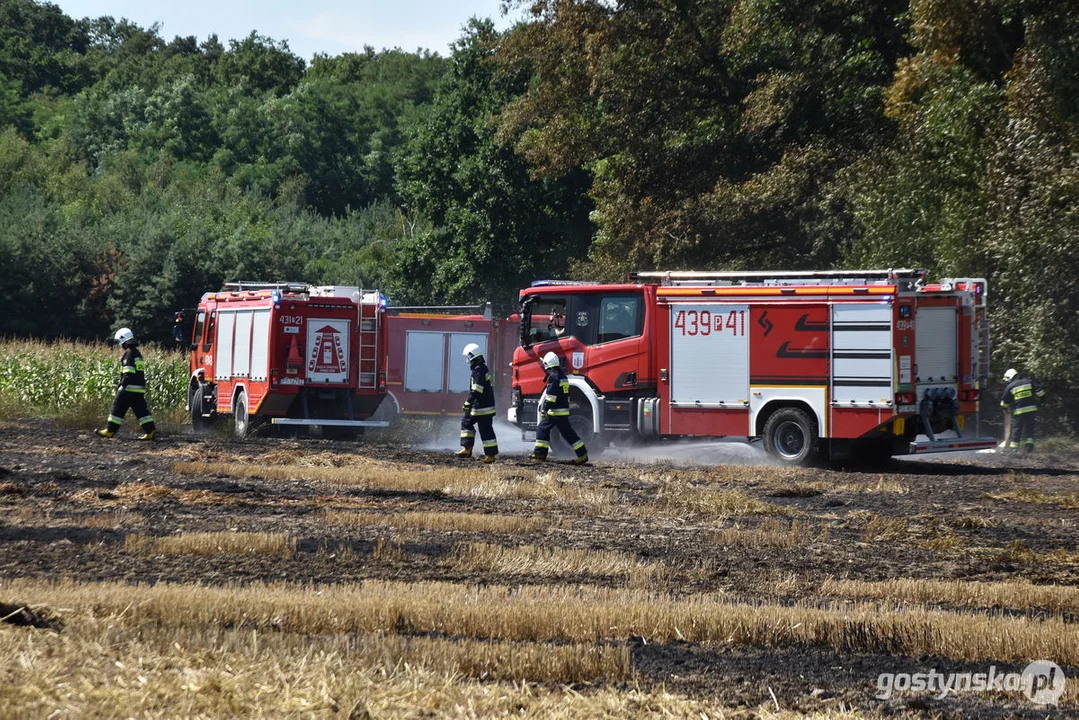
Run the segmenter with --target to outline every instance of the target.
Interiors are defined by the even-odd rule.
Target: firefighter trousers
[[[1025,450],[1030,451],[1034,450],[1036,420],[1037,412],[1033,411],[1019,414],[1013,414],[1011,425],[1011,435],[1009,444],[1009,448],[1013,450],[1018,450],[1022,444]]]
[[[477,427],[481,439],[485,455],[493,457],[498,454],[498,446],[493,424],[494,415],[482,415],[476,416],[466,413],[463,417],[461,423],[461,447],[471,452],[474,447]]]
[[[133,410],[143,432],[153,432],[155,428],[154,420],[148,408],[145,393],[131,392],[121,388],[118,392],[111,409],[106,428],[115,433],[122,425],[126,414],[129,409]]]
[[[547,413],[541,419],[537,427],[534,455],[539,458],[546,458],[550,448],[551,429],[557,429],[563,438],[573,449],[578,459],[587,456],[587,450],[584,443],[571,426],[568,415],[553,416]]]

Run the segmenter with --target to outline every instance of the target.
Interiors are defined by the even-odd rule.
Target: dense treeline
[[[1039,376],[1052,392],[1060,418],[1075,427],[1079,362],[1079,5],[1050,0],[535,0],[527,21],[500,35],[488,21],[470,20],[449,56],[396,50],[299,59],[283,43],[253,33],[239,42],[173,37],[114,18],[72,19],[47,2],[0,0],[0,301],[0,335],[92,337],[122,322],[167,338],[172,311],[228,280],[280,278],[381,287],[398,303],[511,302],[517,288],[535,278],[564,275],[614,280],[631,268],[805,268],[919,265],[938,275],[989,277],[997,370],[1011,364]]]

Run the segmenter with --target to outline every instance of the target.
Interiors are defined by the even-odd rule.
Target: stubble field
[[[150,445],[133,441],[130,427],[111,442],[37,420],[5,423],[0,428],[0,613],[0,707],[5,717],[644,717],[1066,716],[1079,714],[1079,527],[1079,454],[1058,449],[1015,458],[998,456],[897,462],[883,469],[794,469],[762,465],[703,465],[613,454],[585,467],[531,464],[517,451],[487,467],[385,436],[356,443],[258,438],[242,441],[172,432]],[[897,692],[879,700],[880,673],[1018,673],[1039,658],[1059,664],[1070,679],[1058,707],[1036,706],[1021,692]]]

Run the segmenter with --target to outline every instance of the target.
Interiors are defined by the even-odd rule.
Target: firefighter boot
[[[466,459],[471,458],[472,454],[471,448],[462,447],[458,452],[454,453],[454,457],[461,459]]]
[[[103,428],[101,429],[96,429],[95,432],[96,435],[103,438],[111,438],[115,435],[115,431],[108,428]]]
[[[529,455],[529,459],[532,460],[541,462],[546,461],[547,457],[545,453],[541,453],[536,450]]]
[[[145,432],[138,437],[138,440],[143,441],[154,441],[156,434],[156,430],[150,430]]]
[[[483,455],[482,462],[486,464],[490,464],[495,462],[495,455]]]

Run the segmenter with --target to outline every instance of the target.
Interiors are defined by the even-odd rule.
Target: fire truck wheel
[[[236,437],[243,438],[248,434],[251,426],[246,395],[242,390],[236,396],[233,409],[234,419],[234,433]]]
[[[814,454],[817,444],[815,425],[807,413],[799,408],[788,407],[779,409],[768,418],[764,428],[763,444],[767,452],[777,459],[785,463],[802,465],[809,462]]]
[[[201,414],[204,406],[204,389],[200,386],[194,389],[190,399],[191,417],[192,429],[197,434],[207,433],[212,427],[214,418],[212,414],[209,418]]]

